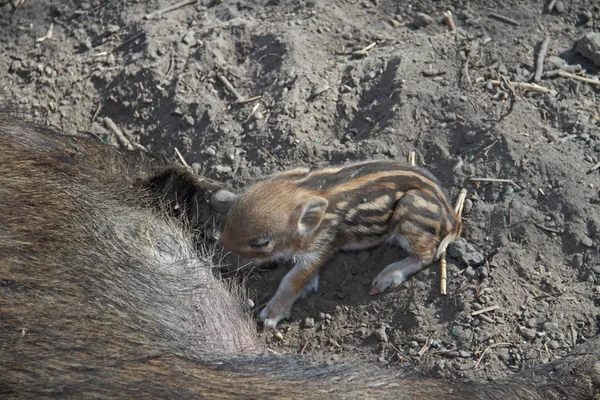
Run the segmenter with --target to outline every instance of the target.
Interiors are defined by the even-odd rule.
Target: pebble
[[[479,271],[479,276],[482,278],[486,278],[489,276],[489,272],[488,267],[485,266],[481,266],[478,271]]]
[[[466,275],[471,278],[474,278],[476,274],[476,272],[474,268],[470,266],[465,269],[465,275]]]
[[[232,203],[236,198],[237,196],[233,193],[227,190],[219,190],[211,196],[209,203],[211,208],[215,211],[224,214],[228,212],[230,207]]]
[[[206,154],[208,156],[212,157],[216,155],[216,149],[214,147],[210,146],[205,149],[204,154]]]
[[[542,324],[542,329],[546,331],[553,331],[558,330],[559,326],[558,323],[548,321],[550,322],[544,322],[546,323]]]
[[[111,34],[116,33],[120,30],[120,27],[116,25],[108,25],[107,28],[107,32]]]
[[[600,32],[589,32],[577,41],[575,48],[575,51],[582,55],[584,57],[592,61],[596,66],[600,66]]]
[[[448,252],[451,257],[469,266],[475,266],[482,265],[485,259],[484,255],[475,249],[471,244],[467,242],[463,239],[452,242],[448,247]]]
[[[471,353],[467,351],[463,350],[460,350],[459,352],[459,356],[462,358],[469,358],[471,357]]]
[[[216,165],[215,168],[216,172],[220,174],[229,174],[232,172],[232,168],[230,166]]]
[[[536,338],[536,331],[532,329],[528,329],[526,328],[521,330],[521,334],[524,338],[528,340],[532,340]]]
[[[413,22],[416,27],[424,27],[434,22],[433,18],[427,14],[418,12],[420,13],[416,13],[415,18]]]
[[[526,321],[526,326],[529,328],[533,328],[537,327],[538,323],[537,319],[535,318],[531,318]]]
[[[195,44],[196,40],[195,39],[195,35],[194,31],[188,31],[184,36],[182,39],[182,42],[188,45],[190,45]]]
[[[595,273],[598,274],[600,274],[600,265],[594,265],[589,268]]]
[[[431,343],[431,347],[436,348],[440,348],[442,347],[442,343],[441,339],[434,339]]]
[[[281,340],[279,341],[283,340],[283,336],[281,332],[279,331],[275,331],[273,335],[276,339]]]
[[[315,326],[315,322],[313,318],[308,317],[304,319],[303,323],[303,327],[306,328],[312,328]]]
[[[374,335],[376,339],[380,342],[387,343],[388,341],[388,336],[387,336],[385,328],[382,327],[374,331]]]
[[[201,169],[201,164],[196,162],[194,163],[192,163],[191,167],[193,171],[196,175],[200,175]]]
[[[559,0],[560,1],[557,1],[554,7],[554,8],[558,14],[560,14],[564,13],[566,9],[565,6],[563,2]]]
[[[592,239],[586,236],[581,240],[581,244],[587,247],[593,247],[594,243]]]
[[[557,341],[553,340],[552,340],[547,343],[548,348],[555,350],[559,348],[560,346],[560,345]]]

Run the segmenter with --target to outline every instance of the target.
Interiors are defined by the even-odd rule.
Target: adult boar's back
[[[174,168],[163,168],[157,172],[139,171],[131,160],[93,138],[65,136],[4,116],[0,117],[0,398],[70,397],[75,398],[350,398],[378,397],[416,399],[590,399],[598,389],[600,343],[591,341],[572,356],[486,385],[452,382],[352,365],[319,366],[295,358],[264,355],[250,320],[242,314],[237,293],[213,275],[210,258],[198,252],[190,227],[204,224],[212,214],[206,199],[219,187]],[[170,203],[175,198],[185,203],[186,212]]]

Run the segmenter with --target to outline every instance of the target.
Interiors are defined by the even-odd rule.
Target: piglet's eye
[[[261,250],[266,248],[270,245],[271,241],[269,238],[261,237],[253,239],[248,243],[250,247],[257,250]]]

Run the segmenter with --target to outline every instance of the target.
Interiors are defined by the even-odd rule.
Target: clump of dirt
[[[600,321],[600,211],[599,207],[600,113],[596,42],[585,43],[586,52],[576,51],[579,39],[600,27],[600,8],[594,1],[556,2],[551,11],[543,1],[514,0],[510,6],[488,1],[473,3],[457,0],[407,2],[387,1],[199,1],[171,11],[156,12],[172,4],[165,1],[91,2],[24,1],[16,9],[11,1],[0,8],[0,101],[14,104],[50,125],[66,131],[91,131],[104,141],[120,145],[107,117],[133,142],[174,159],[175,147],[197,172],[240,189],[260,176],[293,167],[316,166],[366,159],[405,159],[411,149],[418,151],[418,162],[438,176],[453,198],[462,187],[468,190],[462,240],[450,247],[448,296],[439,295],[439,272],[436,264],[395,291],[371,297],[366,294],[371,280],[384,266],[405,256],[398,249],[384,248],[336,255],[323,271],[319,291],[296,304],[291,319],[278,326],[281,335],[261,334],[274,351],[309,355],[327,361],[352,358],[397,368],[437,369],[442,376],[476,379],[497,378],[528,366],[564,356],[573,346],[598,333]],[[243,272],[258,312],[273,293],[287,268],[283,264],[274,269]],[[532,88],[537,55],[547,36],[546,75]],[[458,30],[450,32],[443,16],[450,10]],[[589,83],[576,79],[579,75],[593,80]]]

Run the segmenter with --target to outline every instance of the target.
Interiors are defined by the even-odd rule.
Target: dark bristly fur
[[[127,398],[131,399],[268,398],[304,399],[317,398],[479,399],[496,400],[519,399],[591,399],[598,384],[598,371],[594,369],[600,357],[600,341],[596,340],[571,357],[485,385],[445,381],[419,377],[402,377],[388,370],[348,366],[326,367],[313,365],[291,357],[264,356],[249,321],[239,310],[240,301],[212,274],[210,261],[197,253],[188,231],[182,227],[181,221],[153,204],[173,189],[182,194],[175,197],[206,199],[202,182],[183,178],[180,185],[173,185],[175,176],[154,179],[151,191],[146,184],[139,185],[139,176],[128,160],[97,141],[43,132],[33,126],[0,117],[0,399],[58,398]],[[199,215],[210,215],[205,201],[197,201]],[[198,218],[187,211],[180,216]]]

